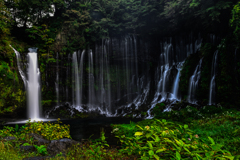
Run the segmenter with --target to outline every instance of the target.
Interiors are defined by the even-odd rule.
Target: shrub
[[[13,127],[5,126],[4,126],[3,130],[0,130],[0,137],[13,136],[19,136],[19,138],[23,138],[26,133],[34,133],[44,136],[42,137],[48,140],[54,140],[64,138],[71,138],[70,133],[70,126],[68,125],[60,125],[61,122],[59,118],[56,124],[50,122],[44,123],[41,121],[35,122],[35,121],[33,122],[32,123],[30,119],[24,126],[22,126],[18,132],[17,125],[15,129]]]
[[[160,159],[176,159],[186,158],[199,159],[205,158],[210,159],[217,158],[234,159],[230,152],[220,149],[224,145],[216,144],[211,137],[208,137],[211,143],[206,144],[210,142],[205,142],[198,137],[198,135],[194,135],[192,130],[188,129],[188,125],[180,126],[182,125],[175,126],[172,122],[168,122],[164,119],[161,121],[156,119],[154,125],[142,127],[137,125],[139,129],[134,135],[127,137],[125,135],[117,136],[120,140],[124,148],[119,151],[129,155],[135,154],[141,156],[141,159],[147,159],[151,158]]]
[[[59,118],[57,121],[57,123],[53,123],[47,122],[49,123],[45,123],[38,121],[37,123],[35,122],[31,123],[30,120],[28,121],[24,127],[24,133],[36,133],[42,135],[45,139],[52,140],[60,139],[65,137],[67,138],[71,138],[70,134],[70,130],[69,125],[61,125],[59,124],[63,122],[61,122]]]
[[[39,145],[41,146],[34,145],[34,146],[37,150],[39,154],[46,155],[48,154],[47,149],[48,148],[44,145]]]

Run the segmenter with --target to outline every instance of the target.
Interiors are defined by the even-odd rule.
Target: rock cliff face
[[[139,113],[148,111],[148,116],[151,117],[150,111],[154,108],[156,104],[162,102],[173,103],[184,100],[187,102],[206,106],[214,95],[214,104],[228,102],[227,95],[231,95],[233,87],[223,93],[219,91],[225,88],[222,82],[227,81],[228,85],[233,82],[236,86],[240,86],[237,80],[239,76],[238,70],[239,66],[237,49],[233,54],[231,50],[230,56],[226,58],[226,47],[231,48],[227,45],[223,47],[226,42],[212,35],[190,34],[164,38],[156,38],[142,37],[130,35],[119,38],[114,38],[106,39],[96,43],[91,49],[83,50],[68,54],[58,54],[47,63],[41,73],[42,97],[43,110],[49,115],[61,115],[61,112],[68,112],[69,117],[80,112],[103,114],[110,116],[124,115],[128,112],[132,113],[134,117],[142,117]],[[225,79],[232,69],[234,70],[231,80]],[[214,54],[218,50],[218,58],[214,61]],[[212,82],[212,72],[214,72],[214,89]],[[61,107],[67,106],[66,111],[57,108]],[[225,65],[233,60],[235,64]],[[59,110],[57,114],[50,114],[57,110]],[[226,101],[222,101],[221,97]]]
[[[179,90],[180,73],[186,58],[192,54],[197,53],[200,49],[202,41],[200,34],[190,34],[186,36],[154,39],[148,38],[142,38],[135,36],[125,36],[119,39],[115,38],[103,40],[101,43],[96,43],[94,48],[88,50],[78,51],[72,54],[66,55],[60,55],[55,58],[56,62],[48,66],[43,79],[42,84],[51,87],[55,86],[55,98],[59,106],[67,102],[79,111],[86,111],[100,110],[101,113],[109,115],[116,115],[116,109],[119,113],[119,108],[132,107],[135,111],[140,107],[145,106],[145,108],[149,108],[160,102],[168,99],[175,100],[180,100],[182,96]]]

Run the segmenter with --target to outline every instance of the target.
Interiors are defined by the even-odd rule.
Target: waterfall
[[[93,64],[93,59],[92,50],[89,50],[88,54],[89,58],[88,57],[89,61],[89,67],[88,65],[89,69],[89,82],[88,80],[89,84],[89,89],[88,94],[89,92],[89,98],[88,96],[89,100],[88,105],[90,109],[93,109],[93,106],[95,102],[95,98],[94,85],[94,79]]]
[[[72,72],[73,72],[72,76],[73,82],[72,90],[73,90],[72,96],[73,94],[73,105],[77,108],[79,108],[81,105],[80,87],[80,83],[79,72],[78,68],[77,53],[75,52],[74,51],[72,59],[73,67]]]
[[[58,53],[57,53],[56,57],[57,61],[56,59],[57,64],[56,75],[55,89],[56,91],[57,105],[58,107],[59,105],[59,60]]]
[[[41,96],[40,94],[41,90],[40,85],[40,72],[38,66],[37,49],[38,48],[29,48],[28,58],[27,79],[26,76],[22,69],[23,68],[20,54],[14,48],[10,46],[14,51],[16,55],[18,68],[20,74],[23,80],[27,93],[27,113],[28,118],[35,119],[39,119],[40,117],[41,106],[40,103]]]
[[[196,103],[195,95],[198,84],[200,78],[201,70],[202,58],[201,58],[198,64],[195,69],[194,73],[190,78],[189,88],[188,99],[189,103]]]
[[[174,82],[174,85],[172,93],[174,93],[172,95],[172,99],[179,99],[178,96],[179,83],[180,77],[180,72],[182,68],[185,61],[181,62],[177,65],[177,68],[178,72]]]
[[[74,52],[72,56],[72,65],[73,63],[72,70],[72,99],[73,107],[78,110],[82,110],[83,100],[83,83],[84,73],[83,75],[84,67],[84,62],[85,50],[82,51]],[[79,59],[80,57],[80,61]]]
[[[36,119],[40,118],[40,82],[39,84],[40,76],[40,72],[38,67],[37,52],[36,54],[37,48],[29,48],[28,59],[29,64],[28,71],[28,85],[27,90],[28,108],[28,117],[32,119]]]
[[[70,54],[68,54],[67,65],[66,73],[66,77],[69,78],[70,66]],[[66,86],[66,92],[65,94],[66,98],[67,103],[69,99],[69,89],[67,85]],[[66,80],[66,82],[67,82],[67,81]]]
[[[10,46],[14,51],[16,56],[18,69],[20,75],[24,83],[24,86],[26,90],[27,85],[27,81],[26,76],[22,69],[23,68],[22,64],[22,60],[19,52],[16,50],[10,45]]]
[[[214,92],[216,92],[215,83],[215,78],[217,70],[217,60],[218,50],[216,50],[213,56],[212,64],[211,75],[210,89],[208,90],[210,91],[209,94],[209,105],[215,104],[216,93]]]
[[[61,91],[66,91],[66,93],[61,92],[59,101],[63,103],[62,95],[66,95],[66,101],[70,100],[68,93],[72,93],[72,106],[80,111],[98,111],[109,116],[122,112],[123,108],[127,110],[136,109],[144,105],[149,109],[153,108],[156,104],[166,100],[176,101],[180,99],[179,90],[179,80],[181,75],[180,73],[183,64],[188,55],[192,54],[198,51],[201,45],[202,40],[199,36],[194,39],[193,35],[183,37],[172,37],[159,40],[157,43],[153,43],[139,39],[137,37],[130,35],[119,38],[115,38],[103,39],[102,42],[96,42],[94,50],[88,49],[85,54],[85,50],[81,52],[75,52],[68,57],[67,56],[68,62],[59,59],[59,70],[54,75],[59,74],[55,80],[58,81]],[[189,99],[194,100],[194,91],[197,85],[198,66],[192,77],[190,88],[191,95]],[[60,85],[72,80],[72,87],[64,88]],[[62,78],[70,76],[72,71],[72,77],[65,81]],[[70,67],[61,67],[60,65],[64,65]],[[159,59],[153,59],[157,57]]]
[[[172,51],[172,46],[171,41],[169,44],[165,42],[164,45],[160,44],[162,47],[163,45],[163,53],[160,54],[160,65],[162,66],[158,66],[157,70],[155,74],[156,75],[161,75],[159,76],[161,77],[157,76],[159,78],[157,86],[157,90],[156,91],[152,102],[153,104],[157,103],[158,100],[160,95],[163,97],[161,97],[161,101],[167,99],[167,93],[166,86],[168,82],[169,78],[169,75],[172,68],[170,65],[170,61],[172,56],[171,57]]]

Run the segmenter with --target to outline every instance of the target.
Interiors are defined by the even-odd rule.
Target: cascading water
[[[37,48],[29,48],[28,59],[29,64],[28,71],[28,79],[27,92],[28,110],[28,118],[35,119],[39,119],[40,117],[40,82],[39,84],[40,78],[40,72],[38,66],[37,53]]]
[[[26,76],[22,69],[23,68],[20,54],[13,48],[12,48],[14,51],[16,55],[18,68],[20,74],[23,80],[27,93],[27,116],[33,120],[36,120],[40,118],[41,107],[40,102],[41,97],[40,96],[40,90],[41,92],[40,83],[40,72],[38,66],[37,53],[37,48],[29,48],[28,58],[27,79]]]
[[[58,52],[56,58],[57,63],[56,76],[55,88],[56,92],[56,96],[57,100],[56,98],[57,102],[57,106],[59,106],[59,66],[58,62],[59,64],[58,60],[59,62],[58,54]]]
[[[209,91],[210,91],[209,94],[209,105],[211,105],[215,104],[216,93],[214,92],[216,92],[215,83],[215,78],[217,70],[217,62],[218,50],[216,50],[213,56],[212,64],[211,75],[211,79]]]
[[[179,98],[178,93],[179,87],[180,73],[181,70],[183,66],[184,62],[185,61],[181,62],[177,65],[177,68],[178,72],[176,78],[174,82],[174,85],[172,93],[172,99],[177,99],[178,101]]]
[[[14,50],[17,60],[17,62],[18,70],[22,79],[23,80],[25,89],[27,88],[27,81],[26,76],[22,69],[23,68],[22,63],[22,61],[20,53],[17,51],[10,45],[10,47]]]
[[[73,87],[72,92],[72,96],[73,104],[75,107],[76,108],[80,109],[81,107],[81,98],[82,94],[80,94],[80,83],[82,82],[79,80],[83,78],[81,76],[79,79],[79,72],[78,67],[77,54],[75,51],[72,56],[72,63],[73,65],[72,74],[73,72],[72,77],[73,82],[72,89]],[[80,65],[81,67],[81,64]]]
[[[165,100],[176,101],[180,99],[180,95],[178,94],[179,86],[180,73],[183,63],[188,56],[196,52],[201,47],[201,38],[194,39],[191,34],[184,39],[180,37],[170,38],[160,41],[160,45],[156,46],[137,38],[134,36],[126,36],[120,39],[115,38],[102,40],[101,44],[96,43],[94,50],[87,50],[87,55],[84,51],[71,54],[70,59],[66,57],[69,61],[67,63],[72,61],[72,65],[64,65],[65,67],[59,67],[59,73],[67,73],[72,72],[72,76],[68,81],[72,82],[72,87],[66,88],[66,93],[72,93],[72,106],[80,111],[98,111],[109,116],[113,116],[126,113],[125,112],[126,107],[131,113],[131,108],[137,109],[143,105],[150,106],[150,110],[155,107],[156,104]],[[154,60],[150,55],[156,52],[156,47],[160,49],[159,60]],[[155,76],[151,74],[155,72],[151,68],[152,63],[156,64]],[[59,83],[64,84],[63,76],[60,76]],[[151,47],[155,48],[152,51]],[[159,55],[155,55],[154,58],[158,56]],[[61,63],[64,61],[60,59]],[[151,82],[154,81],[155,85]]]
[[[160,54],[160,65],[162,66],[158,66],[157,70],[156,75],[160,75],[160,76],[156,76],[159,78],[157,86],[157,89],[155,93],[154,98],[152,102],[153,105],[155,106],[155,105],[158,101],[160,94],[161,96],[161,101],[165,100],[167,97],[166,87],[168,80],[170,72],[172,68],[169,63],[170,62],[169,60],[171,56],[172,52],[172,45],[170,41],[169,45],[167,42],[165,42],[163,48],[164,48],[163,53]],[[160,71],[160,74],[159,73]]]
[[[195,97],[196,91],[200,77],[201,71],[202,58],[201,58],[198,64],[195,69],[194,73],[190,78],[189,88],[188,99],[189,103],[196,103],[196,101]]]
[[[89,71],[88,69],[89,73],[88,72],[89,76],[89,81],[88,79],[89,85],[89,90],[88,92],[89,94],[88,99],[89,97],[88,105],[90,109],[94,109],[95,99],[94,84],[94,79],[93,64],[93,59],[92,50],[89,50],[88,56],[89,62]]]
[[[160,62],[155,73],[155,77],[157,78],[156,84],[157,88],[153,99],[151,103],[151,107],[150,108],[147,112],[148,112],[148,117],[146,118],[152,118],[151,114],[150,114],[152,109],[154,108],[156,104],[164,101],[168,99],[172,101],[171,103],[175,103],[177,99],[178,100],[179,100],[178,95],[179,97],[178,92],[180,76],[180,72],[186,59],[189,55],[194,53],[200,49],[202,40],[199,35],[199,38],[195,40],[195,43],[192,42],[192,38],[190,35],[190,43],[184,44],[185,43],[181,40],[176,39],[175,54],[174,52],[172,42],[172,38],[165,42],[160,44],[162,51],[160,55],[160,59],[159,62]],[[178,69],[177,70],[177,74],[173,76],[175,77],[173,82],[171,83],[171,75],[174,68]],[[163,111],[167,111],[171,109],[167,108]],[[170,84],[173,87],[169,87]],[[167,96],[170,94],[172,96]],[[172,90],[169,89],[172,88]]]

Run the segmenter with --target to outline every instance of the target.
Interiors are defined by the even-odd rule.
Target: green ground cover
[[[118,124],[112,125],[112,133],[119,138],[119,147],[112,147],[107,144],[104,132],[101,132],[101,137],[96,140],[90,140],[85,141],[80,144],[73,146],[66,151],[65,158],[61,153],[50,159],[53,159],[110,159],[182,159],[230,159],[234,160],[240,158],[240,149],[240,112],[235,110],[224,110],[219,107],[217,109],[212,106],[208,106],[204,107],[200,110],[194,109],[194,107],[189,106],[179,112],[173,111],[164,114],[163,118],[159,118],[160,114],[155,114],[157,118],[144,120],[136,123],[132,122],[129,124]],[[39,123],[30,123],[30,122],[20,128],[6,127],[2,130],[0,130],[0,138],[8,136],[15,136],[17,139],[13,141],[4,141],[3,138],[0,142],[0,159],[22,159],[26,157],[44,156],[48,155],[46,148],[46,146],[35,146],[37,150],[36,152],[25,153],[19,150],[21,145],[32,145],[33,143],[32,139],[24,138],[24,134],[33,132],[41,135],[46,139],[51,140],[66,137],[70,138],[69,126],[60,124],[60,122],[55,124],[38,122]],[[157,113],[157,109],[153,111]]]

